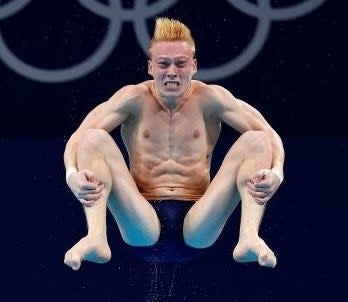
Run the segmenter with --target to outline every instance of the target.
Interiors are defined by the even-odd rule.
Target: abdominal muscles
[[[122,136],[127,148],[130,162],[130,171],[141,194],[148,199],[165,199],[196,200],[204,194],[210,182],[210,170],[211,156],[219,131],[219,127],[207,129],[201,112],[194,102],[172,116],[156,107],[148,109],[139,120],[128,127],[124,127]]]
[[[209,169],[210,163],[210,158],[205,155],[192,155],[188,156],[182,155],[178,157],[169,158],[158,150],[158,154],[148,153],[145,152],[134,157],[131,163],[131,173],[136,183],[141,194],[148,199],[169,199],[196,200],[203,195],[210,181]]]

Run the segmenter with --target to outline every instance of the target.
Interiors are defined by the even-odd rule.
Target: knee
[[[138,236],[134,236],[135,235],[134,233],[133,236],[123,236],[122,235],[124,242],[131,246],[138,247],[148,247],[153,246],[158,242],[160,234],[155,232],[152,234],[147,234],[145,237],[143,234]]]
[[[195,224],[192,218],[189,213],[188,213],[185,218],[184,222],[183,231],[183,238],[186,245],[193,248],[200,249],[207,248],[213,245],[215,241],[215,239],[213,242],[211,236],[208,237],[206,233],[202,228]]]
[[[268,138],[264,132],[262,131],[247,131],[241,135],[241,139],[243,144],[248,147],[248,151],[258,153],[271,152],[271,145]]]
[[[211,242],[206,239],[196,235],[190,232],[188,232],[184,230],[183,235],[185,244],[190,247],[198,249],[202,249],[210,247],[214,244],[215,241]]]
[[[101,129],[89,129],[85,131],[85,132],[82,136],[79,142],[79,147],[80,151],[81,149],[85,151],[86,149],[88,150],[92,149],[95,150],[107,145],[108,144],[113,141],[110,135],[105,131]]]
[[[146,247],[155,245],[159,241],[161,230],[161,225],[158,219],[157,215],[153,209],[154,217],[149,217],[151,223],[137,223],[135,219],[133,222],[129,221],[129,223],[124,224],[119,228],[122,238],[128,245],[138,247]]]

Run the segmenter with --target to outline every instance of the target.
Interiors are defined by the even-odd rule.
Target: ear
[[[148,61],[148,74],[152,76],[153,76],[153,69],[152,71],[153,68],[152,61],[150,58]]]
[[[197,59],[193,59],[193,65],[194,75],[197,71]]]

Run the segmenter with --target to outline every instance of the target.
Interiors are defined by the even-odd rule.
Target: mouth
[[[168,87],[169,88],[175,88],[179,86],[179,82],[175,81],[166,81],[165,83],[164,81],[164,86]]]

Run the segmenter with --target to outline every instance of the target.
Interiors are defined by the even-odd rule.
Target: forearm
[[[279,171],[280,174],[283,175],[283,169],[285,154],[282,141],[280,137],[277,133],[269,124],[257,109],[256,109],[243,101],[239,100],[242,105],[251,115],[255,117],[262,126],[261,127],[268,137],[271,144],[272,150],[272,167],[275,171]]]
[[[267,137],[271,145],[272,151],[272,162],[271,169],[274,174],[277,175],[281,182],[283,181],[283,169],[285,154],[282,141],[280,137],[269,124],[258,110],[247,103],[234,97],[226,90],[221,90],[221,97],[219,100],[222,105],[218,115],[220,116],[221,120],[225,122],[241,133],[248,131],[263,131]],[[219,89],[219,86],[213,86]]]
[[[270,141],[272,149],[272,165],[271,169],[282,179],[283,177],[283,169],[285,157],[285,153],[282,141],[279,135],[272,129],[269,138],[270,136]],[[278,172],[280,175],[277,174]]]
[[[77,162],[76,157],[78,141],[78,136],[75,134],[73,134],[68,141],[65,147],[64,154],[64,164],[67,171],[70,168],[76,168],[77,170]]]

